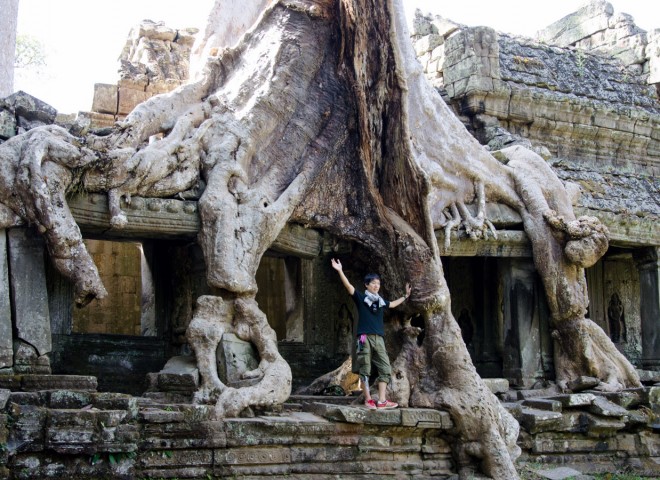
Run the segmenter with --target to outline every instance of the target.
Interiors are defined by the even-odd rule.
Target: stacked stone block
[[[188,78],[190,52],[197,30],[192,28],[179,30],[168,28],[163,23],[145,20],[138,26],[132,29],[120,57],[120,80],[116,85],[108,84],[95,84],[92,111],[84,114],[90,119],[92,128],[111,127],[115,121],[122,119],[138,105],[154,95],[169,92],[186,82]]]
[[[657,63],[660,57],[656,55],[647,56],[645,50],[648,44],[647,32],[636,26],[633,17],[624,13],[615,13],[611,4],[603,0],[593,0],[575,12],[557,21],[537,33],[537,38],[540,42],[563,47],[573,46],[586,51],[615,57],[626,66],[631,67],[631,71],[637,74],[648,71],[651,66],[646,63]]]

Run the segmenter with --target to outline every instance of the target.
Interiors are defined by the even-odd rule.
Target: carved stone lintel
[[[531,245],[527,236],[523,231],[498,231],[498,239],[490,237],[487,239],[476,241],[471,240],[463,230],[457,233],[452,231],[450,245],[447,250],[444,246],[444,230],[436,230],[436,237],[441,256],[462,256],[509,257],[532,257],[532,252]]]

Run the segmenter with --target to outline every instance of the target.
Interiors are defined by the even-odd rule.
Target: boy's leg
[[[376,368],[377,368],[378,374],[377,382],[388,384],[391,378],[391,365],[386,350],[383,337],[379,335],[369,335],[370,352],[371,360]]]
[[[387,401],[386,396],[386,390],[391,378],[391,365],[386,350],[383,337],[378,335],[374,335],[369,338],[373,337],[372,348],[372,360],[378,371],[378,379],[379,401],[377,405],[380,408],[395,408],[399,405],[395,403]]]
[[[362,381],[362,388],[365,398],[365,405],[371,408],[375,408],[375,402],[371,405],[373,401],[370,394],[369,387],[369,378],[371,374],[371,369],[372,349],[368,339],[363,343],[358,343],[357,353],[358,367],[359,375]]]

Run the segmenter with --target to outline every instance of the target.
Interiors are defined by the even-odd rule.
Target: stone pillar
[[[10,301],[7,252],[6,230],[0,228],[0,368],[11,367],[13,364],[12,329],[11,306]]]
[[[633,258],[638,268],[640,280],[640,305],[642,352],[642,368],[652,370],[660,370],[660,267],[659,254],[660,248],[656,247],[637,249],[633,251]]]
[[[14,228],[9,230],[8,238],[9,250],[10,280],[14,322],[18,339],[22,340],[34,348],[39,357],[51,351],[52,346],[49,309],[44,258],[44,241],[29,229],[21,228]]]
[[[500,262],[502,278],[502,303],[504,318],[504,347],[503,374],[513,384],[521,387],[530,388],[539,380],[544,377],[540,311],[539,304],[541,300],[542,290],[539,285],[535,268],[531,259],[508,259]]]

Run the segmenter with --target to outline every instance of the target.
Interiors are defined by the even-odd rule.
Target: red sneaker
[[[376,403],[373,399],[371,399],[367,401],[366,400],[364,404],[367,409],[375,409],[377,408]]]
[[[377,404],[377,408],[380,409],[393,409],[398,407],[398,403],[392,402],[386,400],[385,402],[380,402],[380,400]]]

